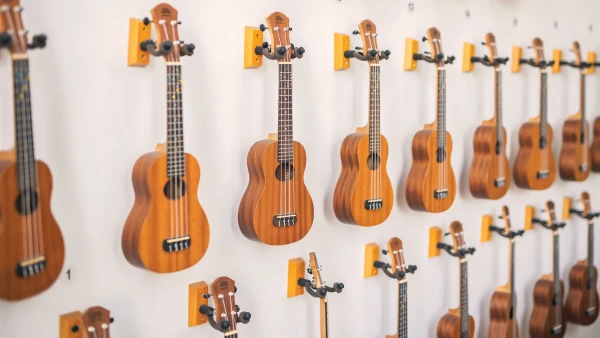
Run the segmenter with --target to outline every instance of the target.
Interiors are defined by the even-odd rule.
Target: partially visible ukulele
[[[570,181],[583,181],[587,179],[590,172],[589,161],[590,157],[589,150],[589,127],[586,119],[585,104],[585,80],[586,68],[580,68],[580,105],[579,112],[569,117],[565,122],[563,126],[562,137],[562,147],[559,159],[559,172],[562,179]],[[576,40],[573,44],[573,51],[575,55],[575,65],[580,66],[582,62],[579,43]]]
[[[228,277],[223,276],[218,278],[212,283],[210,287],[214,302],[215,308],[210,311],[214,313],[210,315],[209,322],[213,322],[218,323],[212,327],[217,329],[223,333],[223,338],[239,338],[238,325],[241,323],[245,324],[249,322],[251,315],[247,312],[240,312],[239,307],[236,305],[235,296],[237,289],[235,285],[235,281]],[[216,320],[212,318],[213,314]],[[201,309],[206,306],[202,305]]]
[[[490,307],[490,324],[488,334],[488,338],[519,338],[519,333],[517,317],[517,301],[514,288],[515,284],[515,267],[514,263],[515,253],[515,238],[509,238],[509,280],[507,284],[503,286],[497,287],[492,297]],[[503,206],[502,211],[502,218],[505,224],[504,231],[508,235],[511,230],[510,216],[508,207]]]
[[[457,254],[460,264],[460,304],[458,308],[454,309],[449,309],[448,313],[441,318],[437,326],[437,338],[474,338],[475,323],[473,317],[469,315],[468,300],[468,268],[466,254],[468,249],[464,238],[462,224],[456,221],[450,225],[450,231],[454,244],[454,250]]]
[[[552,148],[553,140],[553,128],[548,124],[547,107],[547,63],[544,56],[543,43],[541,39],[535,38],[532,44],[534,51],[534,61],[540,70],[540,116],[532,118],[521,126],[519,133],[519,149],[513,170],[515,182],[519,187],[529,189],[538,190],[542,190],[546,189],[552,185],[555,179],[556,173],[556,162]]]
[[[96,306],[90,308],[84,312],[82,317],[84,325],[84,332],[87,332],[86,338],[110,338],[110,324],[112,321],[110,316],[110,312],[106,309],[100,306]]]
[[[502,102],[502,72],[500,64],[496,63],[494,67],[494,89],[495,112],[493,118],[483,122],[483,124],[476,129],[474,139],[474,155],[470,170],[469,179],[470,190],[473,196],[478,198],[493,199],[499,199],[505,195],[510,184],[510,165],[506,154],[507,134],[502,122],[503,121]],[[498,56],[495,37],[491,32],[486,35],[486,42],[489,52],[489,59],[491,63],[495,62]]]
[[[34,43],[29,43],[21,15],[23,10],[19,0],[3,0],[0,6],[0,33],[6,32],[11,39],[8,49],[12,57],[15,125],[15,149],[0,152],[0,299],[13,301],[27,298],[43,292],[55,282],[61,271],[64,260],[64,244],[61,232],[51,212],[52,176],[48,166],[43,162],[36,160],[33,134],[28,48],[44,47],[46,38],[42,35],[34,37]]]
[[[334,283],[333,287],[328,287],[322,279],[320,274],[321,268],[319,264],[315,253],[311,252],[309,255],[309,267],[308,273],[313,275],[313,279],[310,283],[310,288],[316,292],[311,292],[315,296],[320,298],[320,338],[328,338],[328,313],[327,298],[326,296],[328,292],[334,292],[341,293],[344,287],[343,283]]]
[[[590,195],[586,192],[582,192],[581,197],[583,205],[583,215],[588,218],[588,248],[587,259],[577,262],[577,264],[571,268],[569,275],[569,290],[565,306],[567,321],[581,325],[589,325],[595,322],[598,317],[600,301],[597,288],[598,274],[596,267],[594,265],[594,225],[590,201]]]
[[[594,120],[593,131],[593,139],[591,149],[592,171],[596,172],[600,172],[600,117],[598,117]]]
[[[297,242],[307,234],[312,226],[314,215],[313,202],[304,182],[304,173],[306,165],[306,153],[303,146],[293,138],[292,97],[292,59],[301,57],[305,50],[301,47],[293,47],[290,41],[290,29],[288,17],[279,12],[274,12],[266,19],[271,36],[271,48],[279,64],[278,115],[278,133],[269,135],[267,139],[255,143],[248,153],[247,162],[250,179],[248,186],[241,200],[238,212],[238,220],[241,231],[249,239],[271,245],[283,245]]]
[[[364,20],[359,25],[359,31],[362,37],[364,54],[369,64],[369,121],[365,127],[357,128],[355,133],[348,135],[344,140],[341,147],[342,172],[335,188],[333,204],[336,216],[341,222],[365,226],[371,226],[379,224],[386,220],[390,214],[393,206],[393,190],[386,168],[389,153],[387,140],[380,132],[381,127],[380,82],[380,57],[381,53],[378,48],[376,27],[374,23],[369,20]]]
[[[534,298],[534,306],[530,322],[529,331],[531,338],[561,338],[565,335],[566,329],[566,325],[565,314],[563,305],[564,293],[564,283],[560,280],[559,249],[559,234],[557,229],[553,229],[553,272],[548,275],[544,275],[536,283],[533,290]],[[555,207],[552,201],[546,202],[546,211],[548,215],[548,226],[556,224]]]
[[[402,241],[398,237],[393,237],[388,241],[387,246],[388,255],[390,256],[392,273],[401,276],[398,280],[398,303],[397,326],[397,333],[394,335],[386,335],[386,338],[408,338],[408,301],[407,299],[408,283],[406,278],[407,272],[412,271],[417,267],[407,265],[404,258]]]
[[[409,206],[415,210],[436,213],[442,212],[450,208],[455,198],[456,192],[456,182],[454,172],[451,165],[452,139],[450,135],[446,130],[446,72],[441,41],[441,34],[437,28],[430,28],[427,32],[427,37],[430,45],[431,53],[434,57],[441,56],[436,63],[437,91],[437,117],[433,124],[424,125],[424,129],[416,133],[412,141],[412,165],[406,182],[406,198]]]
[[[191,267],[199,261],[207,251],[210,234],[208,220],[198,200],[197,194],[200,177],[200,168],[196,159],[184,151],[182,87],[182,72],[180,57],[189,51],[188,45],[183,45],[178,34],[178,11],[170,5],[164,3],[156,6],[151,12],[157,35],[156,45],[164,46],[163,42],[169,41],[172,46],[164,56],[166,62],[167,144],[158,144],[154,152],[147,153],[138,159],[133,169],[132,178],[135,194],[135,203],[126,221],[122,235],[122,248],[125,256],[132,265],[159,273],[166,273],[178,271]]]

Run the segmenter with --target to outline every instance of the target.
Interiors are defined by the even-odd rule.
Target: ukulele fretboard
[[[379,64],[374,64],[370,66],[370,94],[369,127],[369,148],[371,153],[375,153],[380,151],[381,144],[380,129],[381,124],[380,115],[380,68]]]
[[[547,135],[548,129],[547,106],[547,73],[545,70],[541,72],[540,107],[540,136],[544,139]]]
[[[583,71],[582,71],[580,75],[580,104],[581,122],[582,120],[581,127],[581,135],[580,142],[585,144],[586,140],[586,132],[585,125],[586,121],[585,106],[585,75]]]
[[[178,177],[185,176],[185,161],[184,140],[183,119],[182,96],[182,77],[181,66],[178,64],[168,64],[167,67],[167,175],[170,177]]]
[[[406,280],[399,281],[399,294],[398,307],[399,305],[398,314],[398,338],[408,338],[408,327],[407,318],[408,312],[407,305],[407,292],[408,284]]]
[[[293,125],[292,92],[292,64],[290,63],[281,62],[279,65],[279,106],[278,110],[279,114],[278,121],[278,161],[281,163],[288,163],[293,162],[294,157]]]
[[[496,112],[496,130],[497,140],[500,144],[504,144],[503,136],[504,138],[503,127],[503,122],[502,99],[502,71],[498,69],[496,72],[495,97],[496,102],[495,106]]]
[[[21,191],[33,189],[37,186],[37,169],[34,148],[30,94],[29,71],[29,66],[28,59],[15,59],[13,62],[13,79],[14,99],[16,151],[17,157],[17,166],[19,187]]]
[[[460,326],[461,328],[461,337],[468,337],[469,331],[469,320],[468,297],[468,264],[466,259],[460,262],[461,276],[460,284],[461,290],[461,299],[460,304],[461,322]]]
[[[446,143],[446,86],[445,69],[438,69],[437,74],[438,79],[437,88],[437,136],[438,148],[444,148]]]

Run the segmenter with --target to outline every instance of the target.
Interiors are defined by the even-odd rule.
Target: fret
[[[380,131],[380,81],[380,67],[377,63],[370,66],[370,91],[369,114],[369,148],[371,153],[380,151],[381,138]]]
[[[438,69],[437,72],[438,83],[437,84],[437,99],[438,103],[437,108],[437,136],[438,148],[444,148],[446,144],[446,86],[445,69]]]
[[[13,81],[14,103],[15,127],[15,141],[17,160],[17,176],[20,190],[36,188],[37,184],[37,168],[34,149],[30,95],[29,70],[28,58],[19,59],[13,60]]]
[[[278,108],[278,162],[292,162],[294,158],[293,123],[293,111],[292,100],[293,96],[292,83],[293,79],[292,72],[292,67],[291,63],[279,63],[279,85]]]
[[[465,259],[460,262],[461,274],[460,273],[461,278],[460,281],[461,295],[460,304],[461,322],[460,326],[461,328],[461,338],[466,332],[468,335],[469,329],[469,321],[468,298],[468,271],[467,260]]]
[[[167,67],[167,147],[167,175],[170,177],[185,175],[185,161],[184,138],[183,118],[182,95],[182,73],[180,64],[168,64]]]
[[[541,137],[546,137],[548,128],[547,109],[547,72],[542,70],[541,75],[541,79],[540,102],[540,133]]]

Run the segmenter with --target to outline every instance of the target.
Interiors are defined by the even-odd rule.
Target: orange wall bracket
[[[405,43],[404,67],[405,72],[406,71],[412,71],[417,69],[417,61],[413,59],[413,55],[417,53],[418,53],[418,47],[419,43],[416,39],[406,38]]]
[[[513,73],[517,73],[521,72],[521,67],[520,60],[522,57],[523,50],[522,48],[517,46],[513,46],[512,48],[511,65],[511,72]]]
[[[149,52],[143,51],[140,46],[141,42],[150,39],[151,35],[151,25],[145,25],[141,19],[130,18],[128,52],[128,66],[133,67],[145,67],[149,64],[150,58]]]
[[[528,205],[526,206],[525,215],[524,230],[527,231],[532,230],[533,228],[533,224],[532,220],[535,216],[535,208],[532,206]]]
[[[471,58],[475,56],[475,45],[467,42],[466,41],[463,45],[463,55],[462,68],[462,72],[470,72],[474,70],[474,64],[471,60]]]
[[[489,229],[490,226],[493,225],[493,220],[492,216],[488,215],[484,215],[482,218],[481,227],[481,242],[486,242],[490,241],[492,237],[492,233]]]
[[[305,274],[305,261],[301,258],[295,258],[288,261],[288,279],[287,294],[287,298],[290,298],[304,294],[304,288],[297,284],[300,278],[304,278]]]
[[[430,258],[435,257],[440,255],[440,249],[437,248],[437,243],[442,242],[442,229],[438,227],[434,226],[435,227],[430,227],[429,236],[429,242],[428,257]]]
[[[379,259],[379,251],[380,247],[375,243],[366,244],[365,249],[364,272],[364,278],[369,278],[378,275],[378,269],[374,267],[374,262]]]
[[[571,219],[571,215],[570,211],[572,207],[572,199],[568,197],[564,197],[563,200],[563,207],[562,220],[567,220]]]
[[[262,55],[257,55],[255,51],[255,47],[262,46],[263,40],[263,32],[257,27],[253,27],[245,26],[244,51],[244,69],[254,69],[258,68],[262,66]]]
[[[554,49],[553,52],[553,57],[554,63],[552,67],[552,73],[559,73],[561,70],[561,65],[560,63],[562,59],[562,51],[558,49]]]
[[[588,52],[588,57],[587,62],[591,65],[587,70],[587,74],[591,74],[595,73],[595,67],[596,57],[596,53],[594,52]]]
[[[207,323],[208,321],[207,317],[200,313],[199,309],[201,305],[208,305],[208,299],[203,296],[209,294],[208,285],[204,281],[200,281],[195,283],[189,284],[188,291],[188,327],[196,326]]]
[[[350,60],[344,56],[344,51],[350,50],[350,36],[346,34],[338,33],[334,33],[334,69],[335,71],[348,69],[350,66]]]

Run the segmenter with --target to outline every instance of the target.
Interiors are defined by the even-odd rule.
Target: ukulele
[[[61,272],[64,260],[64,246],[62,234],[51,212],[52,176],[48,166],[35,158],[30,89],[30,79],[27,32],[22,21],[22,8],[19,0],[5,0],[0,7],[0,32],[7,32],[11,38],[11,42],[8,46],[13,65],[13,78],[15,129],[15,149],[0,152],[0,299],[12,301],[28,298],[46,290],[55,282]],[[40,46],[45,44],[45,36],[35,36],[33,41],[43,39]]]
[[[84,331],[88,333],[83,337],[90,338],[110,338],[110,329],[109,327],[112,322],[109,311],[105,308],[98,306],[89,308],[82,316],[82,320],[84,325]]]
[[[517,313],[517,301],[514,289],[515,281],[515,267],[514,263],[515,253],[515,238],[509,238],[509,280],[507,284],[503,286],[497,287],[492,297],[490,308],[490,324],[488,334],[488,338],[519,338],[518,322],[516,317]],[[503,206],[502,211],[502,218],[505,224],[504,231],[506,234],[510,233],[511,224],[508,206]]]
[[[598,307],[600,303],[597,287],[598,274],[594,262],[594,227],[593,220],[590,216],[588,219],[588,256],[586,260],[578,261],[576,265],[571,268],[569,275],[569,290],[567,297],[565,309],[566,313],[566,319],[571,322],[581,325],[589,325],[595,322],[598,317]],[[583,212],[585,218],[592,214],[590,202],[590,195],[586,192],[582,192],[581,197],[584,207]]]
[[[343,141],[340,152],[342,163],[342,171],[335,188],[333,205],[336,216],[341,222],[366,226],[371,226],[379,224],[386,220],[390,214],[393,206],[393,189],[386,168],[389,150],[387,140],[380,132],[381,125],[380,112],[380,61],[376,28],[375,24],[369,20],[364,20],[359,25],[359,30],[363,43],[363,50],[368,57],[369,71],[369,121],[365,127],[357,128],[355,133],[348,135]],[[370,52],[376,55],[371,57]]]
[[[470,190],[473,196],[478,198],[493,199],[499,199],[505,195],[510,184],[510,175],[506,175],[510,169],[510,165],[506,154],[507,132],[503,125],[502,98],[502,71],[498,62],[494,66],[494,83],[495,113],[493,118],[483,122],[483,124],[476,129],[474,137],[474,155],[470,170],[469,179]],[[488,48],[490,62],[494,62],[498,56],[495,37],[491,32],[486,35],[486,44]]]
[[[437,117],[434,123],[425,125],[423,130],[419,131],[414,137],[412,143],[412,165],[407,179],[406,196],[408,204],[413,210],[424,211],[435,213],[442,212],[450,208],[455,198],[456,192],[456,182],[454,172],[451,165],[452,139],[450,134],[446,130],[446,77],[445,62],[443,58],[435,62],[437,73]],[[427,32],[427,36],[431,50],[431,55],[443,55],[440,31],[436,28],[430,28]]]
[[[223,330],[221,331],[225,338],[238,338],[239,336],[237,329],[237,325],[239,324],[241,318],[240,317],[239,311],[235,301],[235,293],[238,291],[235,285],[235,281],[228,277],[219,277],[210,286],[215,306],[214,312],[216,318],[219,322],[226,321],[230,324],[228,325],[222,326]]]
[[[537,190],[545,190],[553,184],[556,174],[556,166],[554,154],[552,150],[553,138],[553,128],[548,124],[547,111],[547,63],[544,56],[543,43],[541,39],[535,38],[532,43],[534,51],[534,62],[540,70],[540,116],[532,118],[522,125],[519,131],[519,149],[514,167],[514,178],[517,185],[522,188]]]
[[[282,57],[276,58],[279,66],[278,113],[278,133],[268,135],[268,139],[259,141],[252,146],[248,154],[247,160],[249,175],[249,184],[242,198],[238,212],[238,220],[241,231],[249,239],[271,245],[283,245],[297,242],[308,233],[312,225],[314,215],[313,202],[304,182],[304,173],[306,165],[306,153],[304,147],[293,139],[292,80],[292,59],[299,57],[298,52],[299,48],[294,48],[290,41],[289,18],[280,12],[275,12],[265,19],[271,34],[272,47],[276,53]]]
[[[589,159],[589,127],[586,120],[585,107],[585,73],[588,71],[584,68],[580,68],[580,104],[579,113],[573,115],[568,118],[563,125],[562,140],[563,140],[561,152],[559,158],[559,174],[563,180],[574,181],[582,181],[586,180],[590,172],[588,163]],[[575,65],[580,66],[582,62],[579,43],[576,40],[573,44],[573,51],[575,55]]]
[[[325,285],[320,275],[321,268],[317,260],[316,254],[312,251],[309,255],[309,261],[310,269],[308,272],[313,275],[314,288],[318,290],[324,287]],[[327,299],[327,297],[320,298],[320,338],[328,338],[328,314]]]
[[[564,291],[564,285],[559,276],[559,232],[556,229],[552,230],[553,238],[553,270],[552,274],[544,275],[536,283],[534,287],[534,306],[530,322],[529,333],[532,338],[564,337],[566,330],[566,323],[563,305]],[[548,215],[548,225],[552,225],[556,223],[556,219],[553,201],[546,202],[546,211]]]
[[[598,117],[594,120],[593,131],[594,132],[593,139],[591,149],[592,171],[596,172],[600,172],[600,117]]]
[[[392,263],[391,267],[393,274],[397,274],[401,271],[402,278],[398,280],[398,307],[397,334],[393,335],[386,335],[386,338],[408,338],[408,311],[407,292],[408,286],[406,278],[408,267],[404,258],[402,241],[399,238],[395,237],[389,240],[387,244],[388,252]]]
[[[182,72],[180,58],[186,46],[179,40],[177,10],[168,4],[162,3],[153,8],[151,12],[156,31],[158,45],[167,40],[172,43],[172,48],[164,56],[166,63],[167,140],[165,144],[158,144],[155,150],[140,157],[134,165],[132,180],[135,192],[135,203],[126,221],[122,236],[122,249],[127,260],[135,266],[159,273],[169,273],[189,268],[198,262],[207,251],[210,231],[207,218],[198,200],[197,193],[200,177],[200,168],[196,159],[184,151],[182,88]]]
[[[449,309],[448,313],[441,318],[437,326],[437,338],[473,338],[474,334],[475,324],[473,317],[469,315],[468,304],[468,268],[466,254],[467,247],[463,232],[462,224],[456,220],[450,226],[450,231],[454,244],[454,250],[457,254],[460,264],[460,304],[458,308],[454,309]]]

